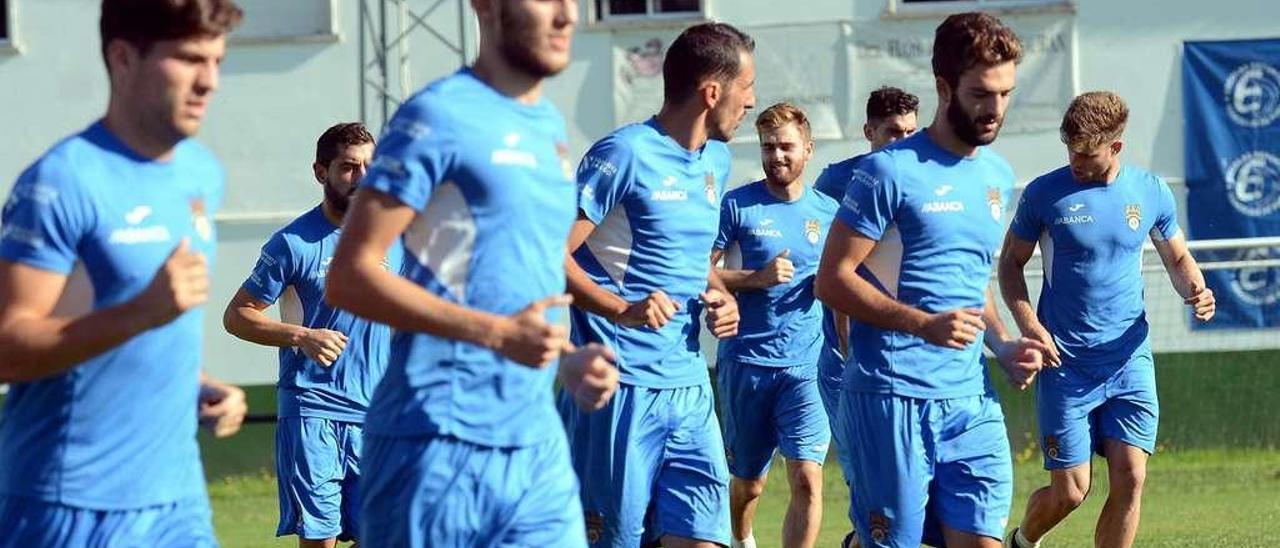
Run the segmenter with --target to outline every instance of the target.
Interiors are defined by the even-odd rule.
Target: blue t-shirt
[[[279,349],[278,415],[282,417],[313,417],[357,423],[363,423],[370,397],[386,368],[391,332],[390,327],[365,320],[347,311],[330,307],[323,301],[327,273],[341,230],[326,218],[321,207],[317,206],[274,234],[263,247],[260,258],[242,287],[251,297],[268,304],[279,302],[281,318],[284,322],[309,328],[339,331],[347,335],[347,344],[337,360],[329,366],[324,366],[307,357],[299,347],[283,347]],[[403,251],[398,240],[383,263],[389,271],[401,272]]]
[[[83,508],[110,510],[141,508],[205,494],[196,436],[204,309],[199,307],[56,375],[32,382],[14,383],[0,418],[0,492]],[[3,227],[0,231],[0,259],[68,276],[69,286],[86,277],[93,290],[92,310],[102,309],[129,301],[143,291],[183,238],[189,238],[191,249],[204,254],[212,264],[216,243],[212,218],[223,196],[224,173],[210,152],[191,139],[178,143],[169,161],[155,161],[135,154],[98,122],[55,146],[20,175],[3,210]],[[91,303],[73,303],[87,312]]]
[[[862,154],[827,166],[820,174],[814,184],[814,189],[833,199],[838,203],[843,200],[848,183],[851,179],[855,167],[867,154]],[[839,336],[836,327],[835,317],[830,308],[824,306],[822,324],[824,343],[835,355],[845,358],[844,353],[840,347]],[[828,367],[834,368],[837,362],[830,359]]]
[[[1067,365],[1121,365],[1147,343],[1148,327],[1145,315],[1142,267],[1142,247],[1146,239],[1169,240],[1179,232],[1174,197],[1166,184],[1158,177],[1142,169],[1124,165],[1112,183],[1077,183],[1067,166],[1037,178],[1025,189],[1009,230],[1022,241],[1039,242],[1045,274],[1036,314],[1053,337]]]
[[[718,250],[737,250],[732,256],[741,256],[741,269],[758,270],[785,250],[795,269],[794,277],[790,282],[761,289],[735,291],[741,318],[737,335],[720,343],[718,359],[763,366],[782,367],[815,365],[822,347],[822,305],[814,298],[813,285],[828,230],[838,207],[838,201],[807,187],[799,199],[789,202],[778,199],[769,192],[766,181],[758,181],[727,192],[721,210],[719,233],[713,246]]]
[[[710,141],[694,152],[676,143],[652,118],[645,122],[624,126],[594,144],[581,161],[577,174],[580,195],[578,204],[582,213],[598,226],[573,256],[594,282],[631,303],[641,300],[657,289],[666,293],[680,308],[670,322],[659,329],[622,326],[578,308],[572,308],[574,342],[601,342],[615,349],[622,383],[653,388],[671,388],[704,384],[709,378],[698,340],[700,304],[699,295],[706,289],[710,266],[710,254],[717,231],[720,201],[732,160],[725,142]]]
[[[964,308],[984,309],[994,256],[1003,238],[1003,213],[1012,191],[1014,178],[1010,166],[993,151],[982,147],[971,157],[958,157],[935,144],[925,130],[867,156],[854,172],[836,219],[860,234],[879,242],[859,268],[859,273],[888,296],[930,314]],[[963,350],[935,346],[910,333],[886,330],[853,320],[844,383],[847,389],[925,399],[943,399],[981,395],[987,391],[986,372],[983,362],[981,337]]]
[[[546,98],[528,106],[498,92],[465,68],[430,85],[399,108],[378,145],[373,162],[361,185],[391,195],[419,213],[404,234],[405,276],[441,298],[471,308],[503,316],[517,313],[535,301],[566,292],[564,264],[567,237],[575,216],[576,192],[567,155],[565,122],[557,110]],[[397,331],[393,334],[390,363],[369,407],[366,431],[391,436],[446,435],[489,447],[520,447],[565,435],[551,396],[556,366],[536,369],[508,359],[495,352],[473,344],[422,333]],[[548,320],[561,321],[563,310],[550,310]]]

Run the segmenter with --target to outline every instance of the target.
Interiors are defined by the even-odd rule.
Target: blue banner
[[[1199,42],[1184,43],[1183,78],[1185,131],[1185,171],[1188,190],[1189,239],[1208,239],[1280,236],[1280,39]],[[1195,328],[1280,327],[1280,268],[1243,268],[1205,272],[1208,284],[1218,299],[1217,317],[1210,323],[1191,322]],[[1280,258],[1280,247],[1197,254],[1201,261]]]

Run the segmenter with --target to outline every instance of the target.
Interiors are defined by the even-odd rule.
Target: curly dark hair
[[[866,106],[866,114],[867,120],[878,120],[895,115],[904,115],[918,112],[919,100],[917,96],[895,87],[884,86],[872,92],[868,98]]]

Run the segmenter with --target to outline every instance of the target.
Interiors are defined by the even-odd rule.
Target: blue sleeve
[[[631,165],[632,153],[629,146],[610,136],[596,143],[584,156],[577,170],[577,180],[579,195],[579,208],[587,218],[596,224],[600,224],[610,211],[622,201],[630,190],[633,176]]]
[[[294,264],[294,257],[283,234],[277,232],[263,245],[261,254],[249,277],[241,287],[257,300],[272,305],[280,296],[286,287],[294,283],[293,275],[297,270]]]
[[[845,183],[848,177],[841,177],[840,171],[844,171],[837,168],[837,165],[833,164],[823,169],[814,184],[814,189],[831,198],[838,201],[843,198],[845,191]]]
[[[62,274],[70,274],[77,260],[79,246],[83,237],[91,232],[95,216],[89,201],[82,193],[70,166],[51,160],[44,160],[30,168],[20,176],[13,188],[0,216],[0,259]]]
[[[898,208],[903,199],[893,173],[892,159],[884,154],[873,154],[856,166],[851,173],[845,194],[836,215],[836,219],[868,238],[878,241],[893,222]]]
[[[1155,199],[1156,210],[1155,215],[1155,221],[1151,233],[1152,237],[1161,240],[1167,240],[1174,237],[1180,230],[1177,218],[1176,202],[1171,190],[1165,181],[1155,176],[1154,180],[1157,195]]]
[[[1044,228],[1043,222],[1037,207],[1037,186],[1034,181],[1025,188],[1020,198],[1013,218],[1010,224],[1009,229],[1012,234],[1023,241],[1032,242],[1038,241]]]
[[[736,200],[730,199],[725,199],[722,204],[720,211],[720,217],[718,234],[713,244],[714,249],[721,250],[725,250],[736,241],[736,229],[737,225],[736,212]]]
[[[401,107],[388,124],[376,147],[374,158],[368,172],[360,185],[377,190],[395,198],[417,211],[422,211],[436,187],[447,179],[457,153],[455,141],[451,136],[448,121],[441,119],[443,107],[434,106],[429,96],[419,96]]]

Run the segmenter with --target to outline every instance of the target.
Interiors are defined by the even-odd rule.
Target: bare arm
[[[1168,240],[1152,238],[1153,243],[1161,259],[1175,291],[1183,298],[1185,303],[1194,308],[1196,318],[1205,321],[1211,319],[1216,310],[1216,303],[1211,290],[1207,288],[1203,274],[1194,258],[1190,252],[1184,234],[1180,231]]]
[[[0,259],[0,382],[27,382],[59,374],[78,364],[112,349],[144,331],[165,324],[206,300],[209,285],[205,260],[202,255],[189,251],[185,239],[160,268],[149,286],[133,299],[119,305],[78,314],[65,312],[60,301],[66,290],[68,299],[87,299],[90,287],[68,282],[69,276]]]
[[[546,365],[568,344],[562,326],[547,324],[542,316],[546,307],[569,304],[566,296],[552,296],[536,302],[514,316],[501,316],[450,302],[427,291],[415,283],[383,268],[381,263],[394,240],[400,237],[416,215],[414,210],[388,194],[362,187],[351,205],[326,283],[326,300],[331,304],[376,322],[383,323],[399,330],[419,332],[467,342],[494,350],[512,359],[528,365]]]
[[[308,357],[325,366],[333,365],[347,344],[347,336],[340,332],[327,329],[313,329],[272,319],[264,312],[270,305],[253,297],[246,289],[240,288],[228,304],[223,317],[223,325],[227,332],[243,340],[267,346],[300,348]]]
[[[726,288],[733,291],[754,290],[764,289],[776,285],[790,282],[794,276],[794,266],[788,258],[789,250],[785,250],[766,264],[764,268],[758,270],[740,269],[730,269],[717,266],[723,257],[725,250],[713,249],[711,263],[715,274],[723,283]]]
[[[921,337],[935,345],[961,349],[976,341],[978,331],[984,328],[981,318],[981,311],[968,309],[932,314],[902,303],[881,292],[857,274],[856,270],[873,250],[878,242],[864,236],[841,222],[835,222],[830,229],[815,282],[815,295],[833,310],[845,313],[861,322],[883,329],[907,332]]]
[[[680,306],[660,290],[652,291],[645,299],[632,303],[596,284],[577,262],[571,254],[585,243],[597,226],[579,211],[579,216],[571,228],[565,260],[565,267],[568,291],[573,297],[575,306],[619,324],[631,327],[645,326],[651,329],[659,329],[674,317]]]
[[[1014,319],[1022,336],[1038,341],[1045,347],[1045,362],[1053,367],[1061,364],[1061,356],[1052,337],[1040,322],[1029,300],[1029,294],[1025,278],[1025,266],[1033,254],[1036,243],[1023,240],[1010,231],[1006,234],[997,269],[1002,296]]]

